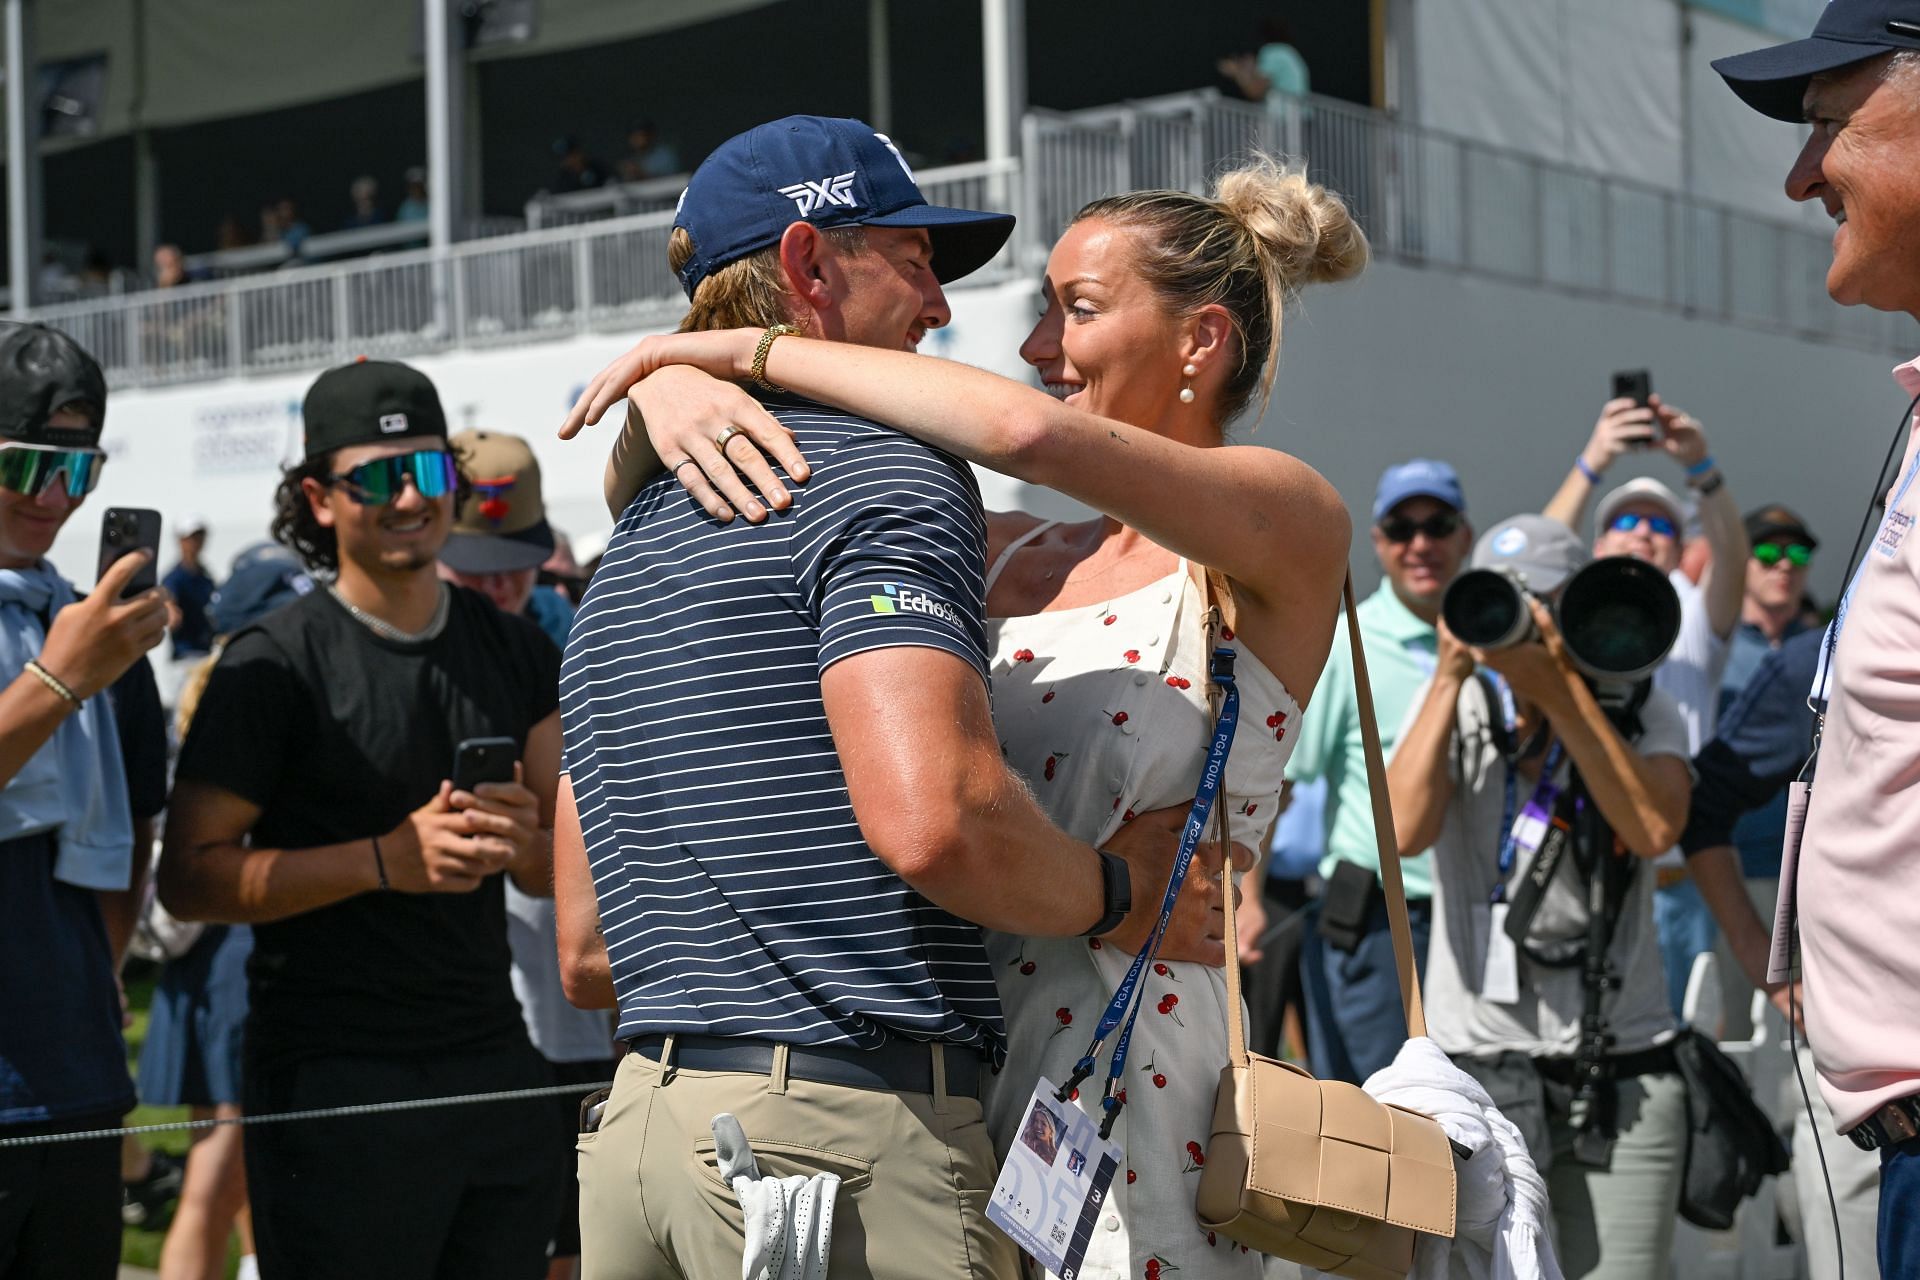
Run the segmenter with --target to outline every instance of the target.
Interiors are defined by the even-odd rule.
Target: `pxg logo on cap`
[[[859,120],[792,115],[737,135],[718,147],[695,172],[677,207],[675,225],[692,239],[694,251],[678,271],[688,298],[711,272],[779,242],[788,227],[799,220],[823,229],[859,226],[924,228],[932,242],[934,274],[943,283],[958,279],[988,262],[1008,239],[1015,219],[1009,214],[928,205],[905,160],[891,140]]]

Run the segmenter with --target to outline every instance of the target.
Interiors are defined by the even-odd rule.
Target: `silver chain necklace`
[[[358,621],[378,636],[398,643],[415,644],[432,640],[443,631],[449,617],[451,594],[445,583],[440,583],[437,602],[434,613],[426,628],[418,632],[407,632],[359,608],[345,598],[336,584],[329,584],[328,590],[332,597]]]

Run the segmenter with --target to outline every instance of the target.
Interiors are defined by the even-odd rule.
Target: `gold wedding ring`
[[[742,430],[738,425],[729,424],[715,434],[714,441],[717,449],[723,454],[730,440],[736,436],[742,434]]]

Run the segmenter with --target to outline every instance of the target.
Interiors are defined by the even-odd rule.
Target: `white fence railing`
[[[1097,196],[1142,187],[1202,188],[1208,177],[1254,147],[1307,159],[1312,174],[1350,199],[1380,255],[1868,349],[1898,353],[1906,326],[1880,312],[1833,305],[1823,289],[1829,242],[1819,234],[1646,185],[1597,175],[1404,124],[1377,112],[1326,99],[1299,100],[1278,111],[1205,92],[1065,114],[1034,111],[1024,120],[1024,158],[930,169],[918,177],[931,203],[1021,212],[1021,227],[1006,251],[969,282],[988,283],[1034,269],[1075,210]],[[68,331],[97,356],[116,385],[151,385],[315,367],[361,354],[403,357],[458,346],[481,346],[669,323],[685,303],[665,258],[673,209],[607,217],[611,206],[565,211],[588,220],[462,243],[440,257],[423,250],[42,308],[35,316]]]
[[[1853,346],[1899,352],[1911,339],[1904,317],[1832,303],[1823,284],[1831,252],[1828,235],[1638,182],[1591,173],[1401,122],[1385,114],[1324,97],[1293,100],[1280,110],[1224,98],[1211,91],[1062,114],[1032,112],[1025,121],[1026,230],[1031,242],[1047,242],[1083,202],[1109,192],[1146,187],[1202,188],[1208,176],[1254,148],[1308,159],[1310,174],[1347,198],[1382,255]]]

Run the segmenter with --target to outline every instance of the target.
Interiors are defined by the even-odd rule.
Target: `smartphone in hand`
[[[454,789],[471,793],[481,784],[491,782],[502,783],[514,781],[519,755],[519,744],[511,737],[466,738],[458,744],[451,777]]]
[[[161,514],[155,510],[113,507],[103,514],[96,579],[120,558],[137,551],[148,551],[149,562],[133,575],[120,597],[124,600],[156,587],[161,525]]]
[[[1612,399],[1630,398],[1638,407],[1645,408],[1649,406],[1651,391],[1650,371],[1643,369],[1614,372],[1612,379]],[[1636,449],[1652,448],[1659,441],[1659,425],[1657,417],[1646,435],[1635,440],[1632,446]]]

